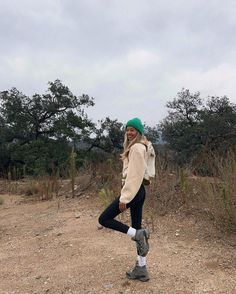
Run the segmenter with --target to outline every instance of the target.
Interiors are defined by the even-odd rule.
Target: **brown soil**
[[[84,293],[88,294],[101,293],[161,293],[165,294],[178,293],[236,293],[236,236],[223,234],[216,230],[208,220],[200,220],[192,215],[175,214],[162,216],[157,219],[150,241],[150,252],[147,257],[149,273],[151,278],[149,282],[131,281],[126,279],[125,272],[135,263],[135,243],[126,235],[106,229],[98,229],[97,219],[103,208],[98,198],[85,192],[85,194],[73,199],[61,197],[55,200],[47,201],[31,201],[19,195],[1,195],[5,202],[0,206],[0,293]],[[127,211],[122,220],[128,219]],[[153,224],[149,224],[151,229]]]

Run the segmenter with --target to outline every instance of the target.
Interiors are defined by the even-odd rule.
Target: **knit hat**
[[[141,135],[144,133],[144,127],[140,119],[138,118],[134,118],[130,120],[129,120],[126,125],[126,128],[130,126],[135,128]]]

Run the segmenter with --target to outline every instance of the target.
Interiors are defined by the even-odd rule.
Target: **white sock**
[[[140,266],[145,266],[146,264],[146,257],[140,256],[138,255],[137,259],[139,267]]]
[[[131,227],[128,229],[127,235],[131,236],[129,237],[134,237],[136,233],[136,229],[135,229]]]

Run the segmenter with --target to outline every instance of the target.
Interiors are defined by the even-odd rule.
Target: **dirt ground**
[[[161,293],[165,294],[180,293],[236,293],[236,236],[221,233],[205,220],[199,220],[194,215],[170,214],[158,218],[150,239],[150,251],[147,258],[149,274],[151,278],[149,282],[131,281],[126,278],[125,273],[135,262],[136,255],[135,244],[128,236],[106,229],[98,229],[97,219],[103,208],[101,203],[97,197],[85,194],[73,199],[60,197],[60,199],[48,201],[27,201],[22,196],[12,195],[0,195],[4,200],[4,204],[0,206],[0,293],[80,293],[84,294],[105,293]],[[128,216],[127,211],[123,217],[124,221]]]

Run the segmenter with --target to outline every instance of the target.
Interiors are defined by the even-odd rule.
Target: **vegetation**
[[[199,93],[191,94],[189,90],[182,90],[174,100],[167,103],[167,107],[169,110],[169,115],[161,122],[160,127],[163,138],[174,152],[174,160],[182,165],[187,164],[191,165],[195,172],[204,175],[209,175],[213,172],[211,164],[207,159],[216,153],[223,156],[231,149],[235,152],[236,140],[236,105],[231,103],[227,97],[209,97],[205,105]]]
[[[19,178],[25,175],[40,176],[55,173],[58,169],[60,175],[69,174],[64,171],[70,168],[70,156],[72,146],[77,149],[81,143],[86,144],[86,152],[81,151],[81,147],[77,152],[80,153],[76,160],[76,166],[82,165],[93,156],[93,150],[100,150],[108,154],[114,154],[122,149],[123,135],[122,123],[108,117],[99,121],[97,126],[86,115],[85,108],[94,106],[94,99],[89,97],[88,95],[76,96],[58,79],[53,82],[49,82],[48,91],[44,95],[35,94],[31,97],[26,96],[15,88],[8,91],[4,91],[0,92],[0,175],[5,176],[10,172],[14,178]],[[156,128],[147,127],[146,128],[152,139],[159,136]],[[17,174],[13,172],[17,169]],[[102,156],[100,151],[99,157]]]
[[[86,95],[76,96],[60,81],[49,82],[48,90],[44,95],[35,94],[31,97],[26,96],[16,89],[0,92],[0,176],[4,178],[9,188],[9,193],[17,193],[19,184],[15,180],[25,177],[30,177],[26,194],[31,195],[37,194],[44,201],[58,196],[59,186],[59,179],[64,178],[69,179],[72,198],[76,196],[76,179],[78,172],[82,173],[87,172],[91,175],[91,181],[95,181],[99,196],[105,206],[120,192],[120,180],[121,162],[118,158],[122,148],[124,130],[123,124],[116,119],[106,118],[94,123],[87,116],[85,109],[94,105],[94,99]],[[200,211],[204,211],[216,222],[224,223],[227,227],[236,228],[236,105],[230,102],[226,96],[220,97],[208,97],[205,102],[200,96],[199,92],[192,94],[188,89],[184,89],[172,101],[167,102],[168,114],[163,121],[153,127],[145,125],[145,135],[155,144],[157,153],[156,178],[152,185],[148,188],[149,197],[150,219],[154,222],[154,214],[164,214],[170,211],[193,207]],[[158,145],[159,137],[165,142]]]
[[[68,143],[80,139],[89,134],[93,125],[84,112],[83,108],[94,105],[93,99],[86,95],[78,97],[72,94],[71,91],[58,80],[54,82],[49,82],[48,92],[44,95],[34,94],[31,98],[26,96],[14,88],[9,91],[4,91],[0,93],[0,157],[0,170],[2,174],[7,174],[8,171],[14,167],[21,169],[25,168],[26,172],[30,174],[36,175],[47,172],[52,172],[55,167],[60,167],[64,165],[68,157],[70,151],[70,147]]]
[[[118,151],[122,149],[123,137],[123,128],[122,130],[123,124],[119,122],[117,121],[119,120],[112,120],[108,117],[104,119],[106,120],[99,120],[97,128],[95,125],[93,130],[94,136],[93,138],[88,138],[87,141],[90,145],[89,149],[87,150],[91,150],[96,147],[104,151],[105,152],[110,153]]]

